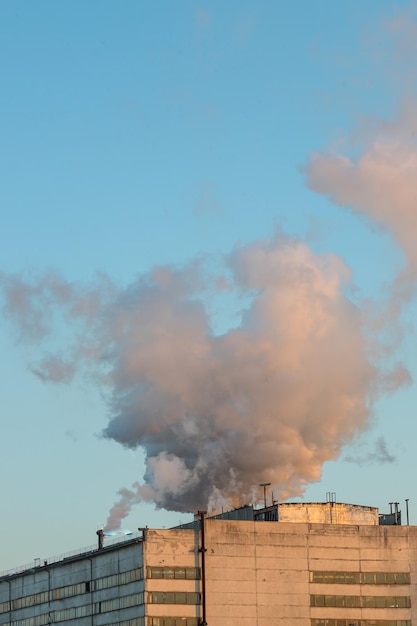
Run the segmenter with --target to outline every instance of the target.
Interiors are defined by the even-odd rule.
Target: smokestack
[[[103,549],[104,543],[104,533],[103,529],[100,529],[96,531],[96,533],[98,537],[98,550],[99,550]]]

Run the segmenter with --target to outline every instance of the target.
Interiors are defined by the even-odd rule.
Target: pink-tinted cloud
[[[348,208],[389,232],[393,239],[401,248],[405,254],[408,280],[417,278],[417,248],[415,244],[415,234],[417,226],[417,105],[409,102],[395,121],[375,124],[366,132],[363,143],[359,149],[359,155],[354,157],[342,154],[326,152],[316,153],[311,156],[305,169],[307,182],[311,189],[328,197],[331,202]]]
[[[25,326],[26,315],[41,314],[44,306],[65,324],[66,336],[73,337],[61,361],[48,355],[33,368],[42,380],[67,381],[71,372],[87,370],[108,387],[109,421],[102,434],[129,448],[143,448],[146,456],[146,471],[142,482],[122,491],[110,514],[106,528],[115,528],[136,502],[148,499],[170,510],[187,511],[252,500],[258,482],[272,482],[274,493],[281,498],[301,493],[307,483],[320,479],[323,463],[338,456],[343,445],[365,428],[382,376],[370,361],[360,310],[344,295],[350,280],[350,271],[336,255],[315,255],[306,244],[278,235],[271,240],[259,241],[236,250],[225,259],[224,278],[207,278],[202,262],[192,263],[182,268],[156,268],[125,289],[116,289],[103,279],[89,288],[71,287],[61,278],[61,292],[47,280],[29,283],[19,279],[18,288],[26,296],[10,304],[10,279],[3,277],[5,309],[18,326]],[[243,305],[240,323],[219,335],[212,332],[208,304],[207,287],[226,283]]]

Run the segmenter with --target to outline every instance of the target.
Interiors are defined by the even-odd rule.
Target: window
[[[46,626],[50,624],[68,620],[76,620],[91,615],[91,611],[89,612],[90,605],[87,606],[65,609],[61,611],[52,612],[48,612],[44,614],[24,619],[8,622],[8,626]],[[127,620],[108,623],[107,626],[144,626],[145,621],[144,617],[138,617]],[[190,622],[184,621],[178,621],[174,626],[198,626],[197,621],[193,618],[188,618]],[[166,626],[165,624],[161,623],[160,626]]]
[[[148,592],[148,602],[155,604],[185,604],[198,605],[200,602],[200,594],[195,592],[169,592],[156,591],[152,592]]]
[[[10,610],[10,605],[9,601],[5,601],[5,602],[0,603],[0,614],[2,613],[9,612]]]
[[[352,572],[346,572],[344,575],[344,582],[347,584],[354,584],[360,581],[357,580],[357,578],[356,573]]]
[[[148,567],[147,572],[148,578],[167,579],[185,579],[196,580],[200,579],[200,572],[199,568],[193,567]]]
[[[398,596],[394,597],[390,596],[359,596],[329,595],[322,595],[312,594],[310,597],[310,602],[311,606],[320,607],[328,607],[383,608],[411,608],[411,600],[409,596]]]
[[[356,596],[345,596],[345,602],[344,606],[349,607],[359,607],[360,605],[360,597]]]
[[[105,613],[111,611],[128,608],[134,606],[140,605],[144,603],[144,593],[137,593],[127,596],[123,596],[108,600],[99,602],[98,605],[98,611],[96,607],[96,613]]]
[[[333,619],[315,618],[311,620],[311,626],[411,626],[411,620],[375,620],[373,619],[369,620],[348,619]]]
[[[398,584],[405,584],[410,582],[409,579],[409,574],[408,577],[408,581],[407,579],[407,575],[404,573],[397,573],[393,576],[395,576],[395,583]]]
[[[198,626],[198,617],[148,617],[148,626]]]
[[[362,580],[361,582],[365,584],[375,584],[375,574],[373,573],[363,573],[362,576]]]
[[[164,568],[160,567],[148,567],[148,578],[155,578],[159,579],[164,578]]]
[[[100,590],[120,585],[125,584],[143,579],[143,568],[136,568],[138,569],[131,570],[117,574],[97,579],[94,582],[94,590]]]
[[[399,572],[395,573],[389,572],[386,573],[382,572],[344,572],[322,571],[312,571],[310,574],[310,582],[316,583],[339,584],[384,584],[388,585],[397,584],[410,584],[410,574],[407,572]]]

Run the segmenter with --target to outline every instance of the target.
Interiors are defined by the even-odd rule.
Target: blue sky
[[[412,212],[405,229],[395,216],[396,203],[379,213],[369,190],[358,198],[343,183],[327,184],[327,172],[336,181],[341,161],[311,163],[313,154],[341,155],[356,162],[359,154],[372,155],[385,139],[380,120],[391,120],[398,144],[413,120],[415,96],[412,77],[416,67],[413,3],[386,0],[338,3],[322,0],[295,3],[234,1],[82,2],[5,2],[0,7],[1,120],[0,267],[3,285],[10,276],[40,284],[52,269],[66,285],[91,285],[99,272],[127,293],[155,266],[183,267],[198,257],[215,269],[235,251],[272,238],[277,229],[306,244],[313,254],[338,255],[352,274],[345,295],[360,310],[389,309],[396,279],[404,267],[410,267],[409,295],[380,335],[371,335],[380,370],[401,361],[410,374],[391,394],[377,393],[368,401],[369,414],[363,434],[361,423],[337,438],[338,459],[324,462],[321,480],[306,487],[305,500],[323,500],[327,491],[336,491],[338,500],[373,505],[386,512],[390,501],[410,499],[411,522],[417,519],[413,490],[415,421],[415,341],[414,260],[405,236],[412,225]],[[54,328],[46,339],[39,334],[25,341],[20,324],[28,311],[7,309],[0,322],[3,435],[1,439],[3,569],[94,543],[96,528],[105,521],[119,489],[143,480],[144,452],[125,448],[115,439],[101,437],[112,411],[112,384],[99,382],[95,365],[82,363],[72,379],[54,383],[32,373],[45,355],[83,340],[82,330],[66,315],[59,317],[57,302],[37,301]],[[150,501],[134,505],[123,526],[168,526],[189,518],[184,512],[156,510]],[[222,293],[210,300],[215,332],[221,334],[238,320],[240,297]],[[413,132],[406,149],[414,156]],[[386,349],[387,337],[394,338],[395,348]],[[411,114],[403,113],[407,101]]]

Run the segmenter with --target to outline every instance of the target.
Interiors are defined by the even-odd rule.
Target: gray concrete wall
[[[146,581],[146,588],[149,593],[161,591],[170,592],[201,592],[201,585],[200,580],[155,579],[148,576],[148,568],[157,567],[170,568],[181,567],[198,568],[200,563],[199,546],[199,532],[191,530],[174,530],[148,530],[146,540],[144,545]],[[147,604],[146,611],[148,616],[200,617],[200,606],[180,604]]]
[[[417,619],[417,527],[355,526],[261,522],[237,522],[206,520],[207,551],[206,555],[208,620],[209,626],[232,626],[237,616],[242,626],[310,626],[310,618],[394,619],[398,620]],[[411,596],[412,608],[398,608],[394,609],[310,607],[310,594],[362,596]],[[328,584],[310,582],[310,571],[329,571],[340,572],[411,572],[411,584],[400,585]]]
[[[98,551],[49,565],[37,567],[31,571],[9,577],[0,581],[0,602],[10,601],[13,609],[10,615],[6,613],[0,613],[0,624],[5,624],[11,621],[23,620],[38,616],[51,616],[52,622],[59,611],[84,611],[87,615],[81,614],[72,620],[60,621],[61,624],[69,623],[83,626],[102,625],[144,615],[144,605],[100,612],[101,603],[125,598],[137,594],[144,593],[144,580],[136,580],[122,584],[115,584],[107,578],[116,575],[120,581],[123,574],[143,568],[143,557],[142,542],[126,545],[122,548]],[[39,598],[35,598],[26,605],[15,609],[13,601],[35,595],[45,591],[45,601],[40,602]],[[98,588],[101,583],[102,588]]]
[[[269,522],[206,520],[206,585],[207,619],[209,626],[241,626],[311,626],[311,618],[417,620],[417,527]],[[192,530],[148,530],[145,543],[130,543],[108,550],[98,551],[0,580],[0,603],[46,592],[49,602],[17,608],[11,614],[12,621],[45,615],[49,612],[88,608],[91,614],[61,623],[82,626],[103,626],[146,615],[151,616],[200,617],[200,605],[173,603],[145,603],[113,610],[99,610],[100,602],[102,607],[142,594],[145,601],[148,593],[202,593],[201,580],[194,579],[153,577],[151,568],[195,568],[201,566],[200,533]],[[411,608],[347,608],[311,606],[311,595],[319,596],[392,597],[411,597]],[[410,573],[411,584],[381,584],[318,582],[312,580],[311,572]],[[143,578],[119,584],[109,577],[119,577],[130,572],[143,572]],[[76,595],[64,596],[70,585],[81,585]],[[0,624],[9,623],[10,614],[0,612]],[[53,596],[54,589],[61,589],[62,597]]]
[[[319,503],[291,503],[279,503],[279,521],[284,522],[313,523],[326,524],[361,525],[379,525],[379,513],[378,508],[372,507],[333,502]]]

